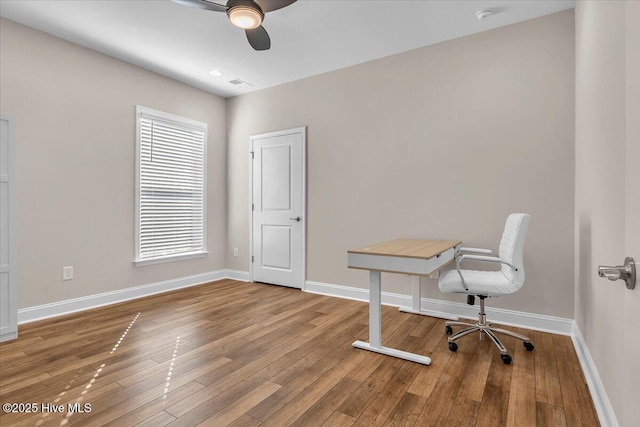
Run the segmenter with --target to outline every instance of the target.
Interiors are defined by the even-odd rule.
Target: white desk
[[[361,341],[354,341],[353,346],[359,348],[427,365],[432,361],[429,357],[381,346],[381,272],[408,274],[414,276],[413,308],[421,314],[429,314],[438,317],[449,317],[446,313],[436,312],[429,312],[420,310],[420,276],[427,276],[438,270],[451,261],[454,257],[456,249],[461,245],[459,241],[415,240],[409,239],[402,239],[382,243],[355,250],[348,250],[348,268],[369,270],[370,274],[369,331],[369,343]],[[417,306],[416,303],[416,279],[417,283]]]

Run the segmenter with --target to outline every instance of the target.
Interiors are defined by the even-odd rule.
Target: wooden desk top
[[[408,258],[429,259],[460,244],[460,241],[423,240],[413,239],[399,239],[369,246],[360,249],[350,250],[347,253],[354,254],[377,255],[386,256],[390,256]]]

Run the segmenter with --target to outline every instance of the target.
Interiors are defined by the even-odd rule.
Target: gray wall
[[[520,293],[491,301],[491,305],[529,312],[573,318],[574,247],[574,17],[573,10],[434,45],[227,100],[228,155],[228,249],[239,247],[240,257],[228,257],[228,268],[249,270],[249,136],[254,134],[301,126],[308,126],[308,156],[307,280],[367,288],[368,274],[346,268],[346,250],[398,237],[460,239],[465,245],[496,248],[507,215],[512,212],[528,212],[532,216],[525,253],[527,281]],[[410,281],[406,276],[390,275],[383,278],[383,290],[410,294]],[[462,301],[462,297],[441,295],[435,286],[428,286],[430,297]]]
[[[0,27],[0,84],[1,92],[0,111],[17,117],[17,227],[19,308],[27,307],[172,279],[225,268],[226,232],[226,161],[225,100],[219,97],[7,20],[2,19]],[[135,108],[136,104],[208,123],[208,258],[139,267],[134,267],[134,238]],[[62,282],[62,266],[74,265],[76,279]]]
[[[527,283],[519,294],[494,300],[492,306],[573,318],[573,266],[574,122],[574,46],[573,11],[565,12],[416,50],[227,100],[223,99],[9,21],[2,20],[1,111],[18,117],[18,232],[20,308],[222,269],[248,270],[249,135],[298,126],[308,126],[308,280],[367,288],[367,274],[346,269],[346,249],[397,237],[458,238],[468,245],[496,248],[506,215],[516,211],[530,212],[532,220],[526,252]],[[136,104],[209,122],[208,197],[208,244],[210,252],[208,258],[135,268],[133,264],[134,208],[134,109]],[[410,294],[410,283],[407,276],[385,275],[385,290]],[[61,266],[74,265],[76,278],[68,283],[61,280]],[[462,301],[460,297],[443,296],[432,285],[428,296]],[[227,256],[235,246],[241,250],[238,258]]]
[[[622,282],[610,282],[597,276],[597,265],[620,265],[626,256],[640,257],[640,203],[638,163],[640,156],[640,3],[628,1],[584,2],[576,4],[576,250],[575,318],[621,426],[640,426],[640,408],[636,392],[640,384],[638,326],[640,322],[640,293],[638,287],[633,291],[627,290]]]

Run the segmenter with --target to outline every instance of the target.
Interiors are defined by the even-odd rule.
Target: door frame
[[[16,121],[15,117],[7,114],[0,114],[0,120],[8,122],[8,177],[9,181],[8,192],[8,225],[9,229],[8,233],[9,257],[9,311],[9,331],[0,335],[0,342],[16,339],[18,335],[17,320],[18,303],[17,300],[18,287],[17,276],[17,265],[16,230],[17,226],[16,219],[16,152]]]
[[[282,136],[299,133],[302,135],[302,211],[301,215],[303,219],[302,224],[302,283],[300,283],[300,288],[303,292],[306,288],[306,245],[307,223],[306,195],[307,191],[306,176],[307,178],[306,167],[307,160],[306,157],[306,147],[307,143],[306,130],[306,126],[252,135],[249,138],[249,202],[248,208],[249,214],[249,257],[249,279],[252,283],[254,278],[253,271],[254,242],[253,229],[253,180],[254,176],[253,172],[254,140],[271,137]]]

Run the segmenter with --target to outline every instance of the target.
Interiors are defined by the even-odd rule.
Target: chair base
[[[445,332],[452,336],[448,337],[449,349],[452,351],[456,351],[458,347],[455,341],[474,332],[479,332],[481,340],[484,334],[489,337],[496,346],[500,352],[502,360],[506,364],[511,364],[511,356],[509,356],[507,350],[495,333],[498,333],[510,336],[523,341],[523,344],[526,350],[533,351],[534,347],[528,337],[517,333],[499,328],[493,327],[491,323],[486,321],[486,316],[484,308],[484,304],[485,296],[479,296],[480,300],[480,308],[479,319],[476,324],[472,324],[464,322],[454,321],[450,321],[446,322]],[[452,335],[453,331],[452,326],[462,326],[466,328]]]

